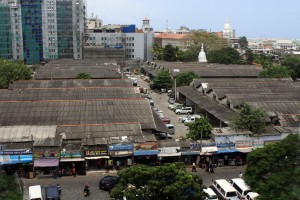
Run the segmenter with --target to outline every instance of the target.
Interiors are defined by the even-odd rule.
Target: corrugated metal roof
[[[0,142],[17,142],[15,141],[21,142],[25,142],[32,141],[31,135],[32,136],[34,141],[41,139],[52,138],[54,138],[56,134],[56,127],[55,125],[51,126],[29,126],[24,125],[22,126],[0,126]]]
[[[87,87],[102,87],[106,86],[106,87],[127,86],[132,86],[132,81],[129,79],[75,79],[71,80],[37,80],[19,81],[15,81],[8,87],[11,89],[33,88],[62,88]]]
[[[44,89],[24,89],[4,90],[0,90],[0,101],[14,101],[47,100],[75,100],[98,99],[122,99],[137,98],[141,98],[141,94],[135,92],[135,88],[132,86],[128,87],[106,87],[72,88],[66,88]]]
[[[231,117],[234,113],[235,112],[227,107],[226,107],[203,95],[199,92],[193,89],[192,87],[188,86],[185,86],[177,88],[177,91],[185,96],[191,100],[200,107],[204,109],[211,114],[220,120],[227,124],[229,123]]]
[[[44,101],[0,102],[0,125],[4,126],[11,125],[50,125],[73,124],[95,124],[118,123],[140,122],[143,129],[155,129],[156,127],[153,115],[148,101],[144,99],[113,99],[111,100],[88,100],[84,101],[80,100],[72,101]]]
[[[116,68],[107,68],[87,67],[81,67],[61,68],[57,68],[43,67],[36,70],[35,79],[38,80],[42,80],[63,79],[75,79],[76,75],[80,73],[85,73],[89,74],[92,79],[104,78],[108,79],[109,78],[121,78],[121,75]]]

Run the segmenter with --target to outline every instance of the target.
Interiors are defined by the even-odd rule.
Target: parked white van
[[[206,200],[218,200],[218,197],[215,193],[211,188],[206,188],[208,189],[203,189],[203,192],[207,194],[209,196],[204,199]]]
[[[236,190],[240,199],[245,199],[246,195],[250,192],[252,191],[250,187],[246,184],[244,180],[240,178],[233,178],[235,179],[231,179],[229,182]]]
[[[169,134],[174,134],[175,132],[175,128],[173,124],[166,124],[167,127],[169,131]]]
[[[258,193],[254,192],[249,192],[246,196],[246,200],[253,200],[258,199],[256,198],[260,195]]]
[[[29,199],[32,200],[43,200],[42,192],[42,188],[41,185],[37,185],[33,186],[29,186]]]
[[[212,184],[213,189],[219,197],[220,199],[233,200],[239,200],[236,190],[234,189],[232,185],[230,185],[228,181],[224,179],[217,179],[219,180],[214,180]]]

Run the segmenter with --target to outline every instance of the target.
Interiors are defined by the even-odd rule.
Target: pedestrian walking
[[[241,171],[239,174],[239,178],[241,178],[242,180],[243,176],[242,172]]]
[[[75,178],[76,176],[76,170],[74,166],[72,169],[72,174]]]
[[[196,164],[194,163],[193,162],[192,168],[192,172],[197,172],[196,168]]]
[[[117,160],[117,170],[121,169],[120,168],[120,162],[121,161]]]

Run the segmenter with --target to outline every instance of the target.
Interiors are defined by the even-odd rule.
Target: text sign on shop
[[[87,150],[89,151],[85,151],[85,156],[98,156],[107,155],[108,151],[107,153],[107,150]]]

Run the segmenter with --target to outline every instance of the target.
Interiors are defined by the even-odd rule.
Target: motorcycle
[[[90,190],[89,191],[89,186],[85,186],[84,191],[84,195],[85,197],[89,196]]]

